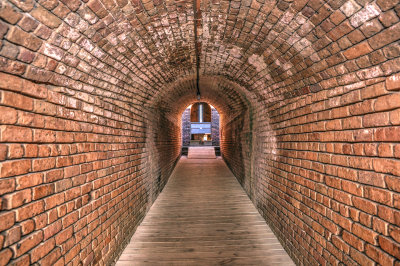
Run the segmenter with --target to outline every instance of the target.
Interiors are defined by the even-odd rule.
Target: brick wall
[[[400,259],[398,230],[400,225],[400,159],[400,119],[399,75],[395,74],[386,78],[379,78],[336,87],[305,96],[300,96],[264,107],[254,104],[242,114],[223,125],[221,145],[224,158],[248,194],[296,263],[310,265],[339,263],[369,265],[375,262],[385,265],[392,265]],[[246,123],[246,116],[252,116],[253,123]]]
[[[0,74],[0,175],[0,204],[1,208],[0,219],[0,264],[19,264],[40,263],[46,265],[76,263],[108,263],[116,257],[167,181],[180,152],[179,128],[163,112],[143,109],[139,112],[133,107],[116,97],[112,99],[102,100],[99,96],[82,92],[67,91],[57,87],[48,88],[11,75]]]

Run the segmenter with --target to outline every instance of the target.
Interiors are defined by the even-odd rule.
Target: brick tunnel
[[[300,265],[400,265],[400,5],[398,0],[220,0],[0,0],[0,265],[111,265],[116,262],[152,205],[162,191],[181,156],[181,117],[186,107],[200,100],[214,106],[220,114],[220,144],[223,160],[230,170],[294,263]]]

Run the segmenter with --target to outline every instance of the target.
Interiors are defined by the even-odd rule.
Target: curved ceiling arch
[[[219,113],[227,117],[239,114],[250,107],[251,102],[257,98],[253,94],[238,84],[235,83],[222,76],[201,76],[199,80],[199,84],[201,95],[200,101],[206,102],[212,105],[217,109]],[[189,105],[199,101],[196,96],[196,77],[192,75],[193,76],[181,78],[165,87],[157,94],[150,98],[146,104],[150,106],[156,106],[170,112],[178,113],[182,113]]]
[[[49,84],[76,87],[107,87],[110,92],[122,92],[127,98],[131,93],[139,94],[145,99],[150,98],[170,83],[196,74],[196,49],[199,53],[199,76],[222,76],[249,90],[265,103],[270,103],[295,96],[384,75],[384,70],[357,65],[354,61],[354,44],[359,43],[361,50],[379,48],[381,44],[376,39],[366,43],[360,42],[369,36],[368,29],[362,29],[363,23],[379,16],[386,7],[384,3],[364,1],[363,5],[350,1],[335,0],[331,1],[254,0],[236,1],[218,1],[200,0],[199,20],[194,19],[193,0],[167,1],[90,0],[84,3],[80,1],[12,1],[4,4],[5,8],[11,8],[22,20],[34,20],[36,30],[29,29],[23,24],[15,25],[7,34],[8,41],[23,46],[26,39],[30,53],[37,54],[36,61],[25,70],[23,66],[2,57],[2,69],[6,72],[23,75],[27,78]],[[197,49],[195,44],[194,21],[197,21]],[[357,74],[349,74],[358,69]],[[11,2],[18,7],[12,7]]]

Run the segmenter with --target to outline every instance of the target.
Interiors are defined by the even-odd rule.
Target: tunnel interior
[[[0,8],[0,265],[39,264],[48,265],[109,264],[116,260],[150,207],[164,187],[180,156],[182,147],[181,116],[186,107],[201,100],[215,107],[220,115],[220,145],[223,158],[258,210],[296,264],[397,265],[400,259],[400,23],[400,6],[398,0],[245,0],[241,1],[187,0],[2,0]]]

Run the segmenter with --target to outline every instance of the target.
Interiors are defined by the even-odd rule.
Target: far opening
[[[183,146],[219,146],[219,114],[217,110],[212,106],[207,103],[203,102],[197,102],[190,106],[183,112],[182,117],[182,141]]]

